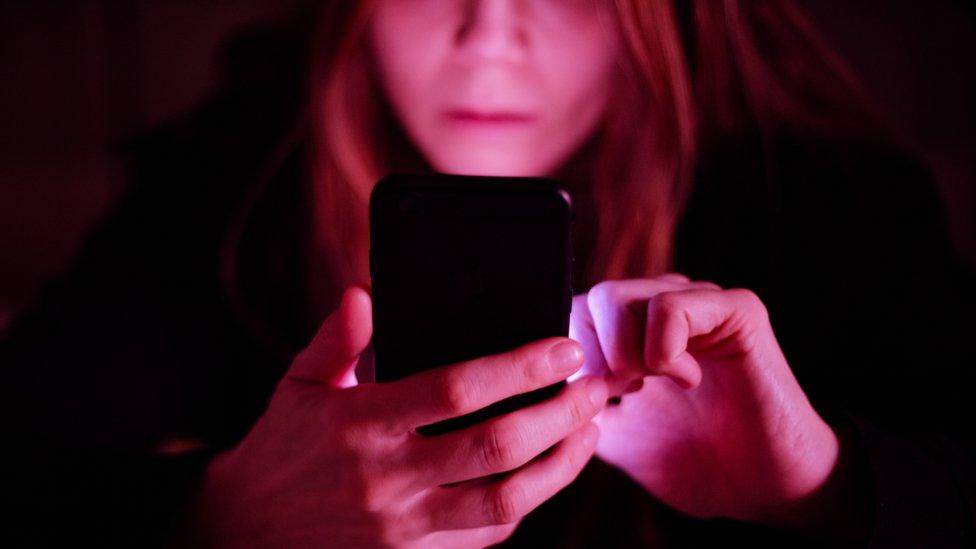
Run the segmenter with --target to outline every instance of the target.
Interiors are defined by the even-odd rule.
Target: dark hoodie
[[[16,318],[0,344],[4,433],[7,439],[8,546],[77,543],[129,546],[161,545],[182,513],[209,457],[239,441],[262,413],[277,381],[322,320],[303,300],[310,224],[303,91],[305,40],[285,26],[243,34],[224,51],[222,85],[201,107],[130,147],[130,184],[123,199],[89,237],[77,261]],[[786,357],[814,406],[849,439],[849,460],[869,508],[873,546],[973,546],[976,451],[972,425],[974,278],[949,245],[942,203],[925,168],[894,149],[850,139],[778,138],[764,146],[748,135],[707,148],[676,241],[676,271],[723,286],[751,288],[763,299]],[[729,520],[690,519],[662,504],[615,469],[594,458],[575,482],[527,516],[506,546],[691,546],[748,543],[752,546],[817,546],[829,542]],[[186,437],[205,442],[204,448],[169,457],[154,451],[162,441]],[[226,257],[233,257],[233,289],[218,274]]]

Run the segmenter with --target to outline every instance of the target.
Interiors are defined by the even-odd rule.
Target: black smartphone
[[[572,299],[572,262],[571,224],[574,216],[571,195],[556,181],[548,178],[399,173],[386,176],[376,183],[370,195],[370,265],[373,312],[373,355],[376,381],[392,381],[419,371],[506,351],[534,340],[555,336],[567,336]],[[472,413],[418,428],[419,434],[432,435],[458,429],[551,397],[567,383],[563,381],[509,398]]]

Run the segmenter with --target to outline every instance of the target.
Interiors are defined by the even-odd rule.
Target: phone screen
[[[382,179],[373,190],[370,206],[370,264],[374,310],[374,356],[377,382],[394,380],[418,371],[510,350],[531,340],[567,335],[572,296],[571,197],[556,181],[542,178],[396,174]],[[495,404],[479,412],[417,430],[427,435],[458,428],[545,398],[557,391],[562,383]]]

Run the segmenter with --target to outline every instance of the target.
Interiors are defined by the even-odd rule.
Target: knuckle
[[[592,316],[594,311],[599,311],[599,304],[600,296],[598,290],[599,283],[598,285],[592,287],[585,295],[585,303],[587,312]]]
[[[564,460],[564,470],[567,476],[571,476],[581,469],[585,462],[580,450],[575,448],[568,452]]]
[[[369,422],[363,419],[338,415],[330,418],[332,432],[337,448],[358,459],[365,459],[372,455],[374,446],[377,442],[376,435],[373,431]]]
[[[475,391],[470,380],[457,369],[450,369],[440,378],[440,382],[433,384],[433,400],[440,409],[449,414],[459,414],[468,409],[475,401]]]
[[[357,484],[363,508],[371,513],[384,514],[394,512],[402,512],[400,503],[408,492],[407,486],[409,481],[403,473],[387,471],[383,464],[376,462],[372,462],[360,467],[357,476]]]
[[[590,400],[586,391],[582,390],[578,390],[569,405],[569,416],[572,426],[577,427],[584,425],[589,419],[595,407]]]
[[[516,429],[503,422],[495,422],[486,429],[482,445],[482,458],[485,466],[492,470],[509,470],[519,466],[519,450],[521,437]]]
[[[495,489],[488,491],[485,500],[485,513],[489,521],[494,524],[506,524],[518,521],[522,516],[525,499],[523,490],[519,484],[514,482],[509,482],[498,485]]]
[[[686,283],[692,281],[689,277],[681,273],[673,271],[664,272],[660,277],[664,278],[665,277],[681,281]]]
[[[745,302],[754,301],[760,301],[758,297],[751,289],[738,287],[728,290],[729,294],[740,300]]]
[[[588,293],[591,295],[603,293],[605,292],[609,283],[608,281],[601,281],[592,285]]]
[[[363,462],[358,462],[352,469],[351,473],[347,475],[347,489],[356,494],[360,507],[369,512],[374,513],[382,511],[387,505],[387,496],[386,483],[383,476]]]
[[[745,307],[748,311],[757,315],[762,318],[768,317],[768,312],[766,306],[758,295],[752,290],[745,288],[733,288],[728,291],[735,301]]]
[[[675,315],[679,312],[680,306],[675,292],[665,291],[651,297],[649,301],[649,308],[652,315],[657,318],[664,318]]]
[[[564,459],[564,465],[563,469],[569,477],[581,470],[586,463],[585,451],[582,444],[582,438],[580,438],[576,444],[569,448]]]
[[[696,285],[706,289],[722,291],[722,287],[716,283],[709,281],[701,281],[695,283]]]
[[[611,280],[604,280],[592,286],[589,292],[591,299],[611,299],[615,296],[618,289],[618,284]]]
[[[398,415],[390,411],[382,394],[372,395],[368,398],[358,399],[355,406],[346,415],[345,424],[355,429],[361,430],[371,443],[376,438],[400,436],[405,430]],[[363,389],[371,388],[364,384]]]
[[[547,349],[537,345],[531,345],[512,355],[512,375],[521,376],[519,385],[529,387],[539,387],[552,382],[554,367],[547,355]]]

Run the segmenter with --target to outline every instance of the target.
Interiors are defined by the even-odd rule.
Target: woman
[[[971,332],[972,278],[953,258],[942,227],[938,200],[922,169],[896,153],[860,101],[850,77],[788,1],[658,2],[376,0],[362,3],[322,2],[290,26],[239,43],[219,98],[190,120],[144,141],[134,166],[137,186],[92,240],[77,265],[16,322],[3,345],[10,433],[23,449],[16,483],[29,514],[58,517],[46,531],[29,531],[30,541],[97,536],[106,543],[167,539],[172,544],[478,546],[494,543],[569,545],[698,545],[731,540],[773,545],[788,543],[965,545],[972,542],[972,461],[963,337]],[[558,177],[570,187],[579,206],[577,280],[570,341],[554,338],[387,384],[368,383],[370,333],[365,206],[371,184],[386,171],[434,171]],[[574,383],[552,400],[444,437],[420,438],[410,430],[572,374]],[[487,123],[470,111],[504,111],[505,123]]]

